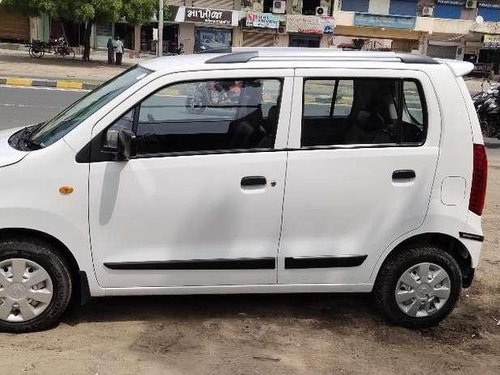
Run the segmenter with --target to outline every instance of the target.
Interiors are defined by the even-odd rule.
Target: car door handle
[[[416,174],[414,170],[397,170],[393,172],[392,177],[393,180],[411,180],[416,178]]]
[[[242,178],[241,183],[241,187],[258,186],[264,186],[268,183],[267,182],[266,178],[262,176],[247,176]]]

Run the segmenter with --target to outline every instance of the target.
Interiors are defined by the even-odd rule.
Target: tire
[[[44,55],[44,50],[42,49],[35,48],[31,47],[29,51],[30,55],[33,57],[38,58],[42,58]]]
[[[52,327],[66,310],[71,299],[72,293],[72,280],[69,267],[56,249],[47,243],[37,239],[1,239],[0,244],[0,281],[2,285],[0,297],[0,331],[16,333],[39,331]],[[22,275],[21,282],[16,282],[24,286],[14,288],[15,281],[20,279],[14,277],[17,273]],[[17,270],[23,270],[23,272],[16,272],[14,264],[23,264],[24,261],[25,267],[17,266]],[[30,286],[29,281],[35,283],[38,279],[42,280],[34,286]],[[50,300],[46,293],[52,293]],[[42,279],[43,275],[48,275],[48,278]]]
[[[462,287],[462,273],[456,260],[449,254],[439,248],[431,246],[417,246],[400,252],[386,260],[379,271],[373,292],[377,304],[391,322],[407,328],[417,329],[435,326],[451,312],[457,303]],[[444,270],[448,278],[433,286],[433,280],[438,281],[444,274],[439,270]],[[419,275],[428,274],[428,282],[422,284],[422,280]],[[449,292],[447,299],[436,297],[434,293],[441,295]],[[413,280],[408,278],[410,269],[417,273],[412,276]],[[426,264],[430,265],[430,271],[426,272]],[[399,305],[396,297],[398,293]],[[404,280],[409,280],[407,285]]]

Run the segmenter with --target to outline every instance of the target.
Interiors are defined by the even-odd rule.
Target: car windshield
[[[38,148],[44,148],[54,143],[66,135],[83,121],[91,115],[111,101],[115,97],[152,72],[149,70],[137,65],[127,70],[121,74],[102,85],[79,100],[50,120],[43,124],[31,134],[30,143]]]

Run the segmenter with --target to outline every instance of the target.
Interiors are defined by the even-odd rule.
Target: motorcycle
[[[500,139],[500,83],[491,84],[487,91],[482,91],[472,96],[473,100],[482,131],[484,137],[495,137]]]
[[[231,105],[238,103],[239,93],[239,88],[238,83],[233,81],[223,82],[205,81],[197,84],[194,88],[193,93],[187,96],[185,106],[188,112],[194,114],[201,114],[209,107],[214,107],[218,106]],[[235,86],[238,90],[234,90]]]

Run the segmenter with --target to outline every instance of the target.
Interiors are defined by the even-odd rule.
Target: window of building
[[[373,79],[369,78],[349,79],[306,79],[304,86],[304,95],[301,146],[306,147],[357,144],[421,144],[425,140],[427,119],[425,103],[420,86],[416,81],[397,79]]]
[[[391,15],[395,15],[416,16],[417,14],[417,6],[418,0],[393,0],[390,3],[390,7],[389,12]]]
[[[197,27],[195,30],[195,39],[194,52],[197,53],[211,51],[217,51],[226,50],[230,48],[232,44],[232,29],[217,28]]]
[[[138,155],[176,153],[191,153],[236,150],[263,149],[273,149],[276,134],[282,82],[277,79],[252,79],[234,80],[224,79],[182,83],[166,87],[147,98],[131,112],[126,114],[108,129],[105,139],[105,150],[116,146],[117,133],[124,128],[132,129],[136,135]]]
[[[307,15],[315,15],[316,13],[316,8],[320,6],[321,4],[320,0],[312,0],[308,1],[304,1],[303,4],[302,10],[302,14]]]
[[[344,11],[367,12],[368,12],[370,0],[342,0],[341,5],[341,10]]]
[[[273,5],[274,1],[272,0],[264,0],[263,5],[263,12],[266,13],[272,13],[273,11]]]
[[[478,15],[482,16],[486,22],[499,22],[500,20],[500,9],[498,8],[483,7],[479,7],[478,11]]]
[[[442,0],[444,2],[440,4],[440,0],[438,0],[437,0],[433,14],[435,18],[460,19],[463,8],[464,10],[464,5],[453,5],[449,4]]]

